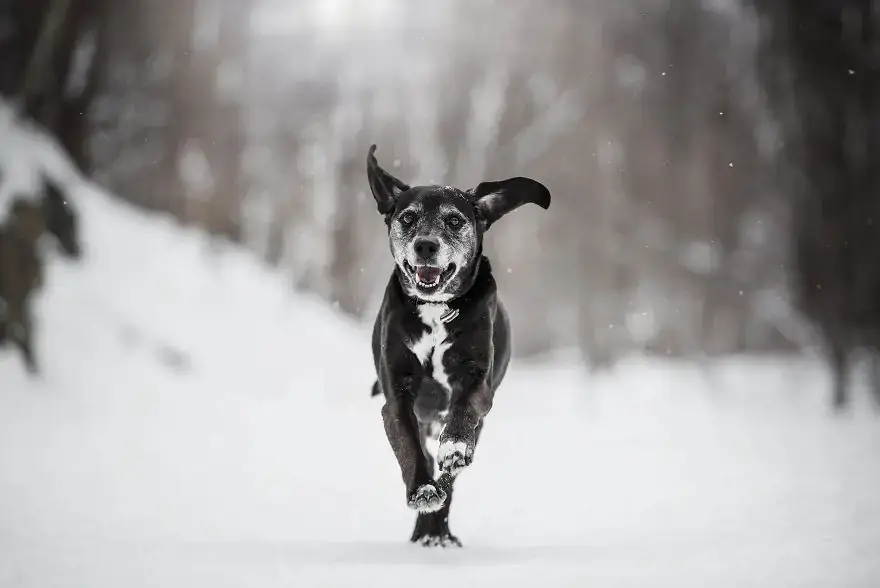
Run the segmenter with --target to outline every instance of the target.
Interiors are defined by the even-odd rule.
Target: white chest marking
[[[449,316],[449,307],[444,304],[430,304],[419,305],[419,312],[422,322],[428,327],[429,331],[423,334],[421,338],[410,343],[410,349],[417,357],[420,363],[424,365],[429,362],[432,368],[432,378],[442,385],[446,390],[452,391],[443,364],[444,353],[451,347],[451,342],[446,341],[448,334],[445,324],[442,319]]]

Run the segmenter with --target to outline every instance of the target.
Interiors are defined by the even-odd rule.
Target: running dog
[[[484,422],[512,355],[509,318],[500,300],[488,259],[482,253],[483,234],[501,217],[529,202],[548,210],[552,195],[542,183],[523,177],[481,183],[471,191],[440,185],[409,186],[383,169],[375,157],[376,145],[370,147],[367,160],[368,181],[380,214],[384,216],[395,266],[371,335],[377,379],[371,394],[385,396],[382,414],[386,434],[401,471],[406,490],[406,504],[418,513],[411,541],[427,546],[462,546],[449,529],[448,520],[455,477],[471,464]],[[438,441],[436,456],[430,455],[427,440]]]

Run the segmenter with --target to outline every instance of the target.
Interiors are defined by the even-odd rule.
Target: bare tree
[[[876,163],[880,150],[880,77],[876,57],[880,44],[878,10],[873,0],[843,0],[831,3],[806,0],[795,2],[754,2],[768,21],[773,34],[767,44],[768,55],[774,58],[765,71],[769,78],[791,67],[795,75],[780,77],[791,86],[773,85],[775,102],[785,126],[787,148],[784,153],[792,207],[793,282],[798,308],[814,323],[834,373],[833,407],[843,409],[849,402],[847,374],[852,351],[866,346],[876,354],[880,345],[880,273],[875,262],[880,249],[880,242],[875,225],[880,208],[876,194],[880,184]],[[880,403],[880,373],[874,360],[875,397]]]

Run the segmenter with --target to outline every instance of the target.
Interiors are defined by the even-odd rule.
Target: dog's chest
[[[447,374],[443,362],[444,356],[452,344],[450,340],[446,324],[456,313],[444,304],[424,304],[419,306],[419,314],[422,321],[428,330],[419,337],[414,338],[410,343],[409,347],[434,380],[446,389],[451,390]]]

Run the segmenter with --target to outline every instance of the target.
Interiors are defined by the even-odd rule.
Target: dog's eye
[[[406,225],[410,225],[414,222],[415,218],[414,214],[410,212],[407,212],[401,216],[401,222]]]
[[[455,228],[457,228],[461,226],[462,222],[461,218],[457,216],[451,216],[447,219],[447,223],[450,227]]]

